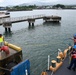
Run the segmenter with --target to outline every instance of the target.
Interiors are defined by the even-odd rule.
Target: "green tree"
[[[65,7],[65,5],[59,4],[55,5],[54,4],[53,8],[60,8],[64,9]]]

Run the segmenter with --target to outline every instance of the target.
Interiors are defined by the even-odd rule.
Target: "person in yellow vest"
[[[4,36],[3,38],[2,34],[0,34],[0,46],[1,48],[4,44]]]

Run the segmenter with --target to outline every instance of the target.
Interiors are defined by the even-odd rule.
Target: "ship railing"
[[[48,71],[50,66],[51,60],[56,59],[51,57],[55,54],[58,56],[59,56],[59,53],[63,51],[60,49],[59,49],[50,55],[48,55],[48,68],[47,69]],[[53,75],[54,72],[52,70],[51,75]]]
[[[9,70],[2,67],[0,67],[0,75],[5,75],[5,72],[3,71],[9,71]]]
[[[51,60],[56,60],[56,57],[58,55],[60,51],[59,50],[57,50],[51,53],[50,55],[49,54],[47,58],[48,58],[48,61],[46,60],[47,63],[44,63],[44,68],[42,69],[42,72],[46,72],[51,70],[49,70],[49,68],[51,64]],[[53,72],[52,71],[50,75],[53,75]],[[47,67],[46,67],[46,64],[47,64]],[[43,65],[43,64],[42,65]],[[46,69],[47,68],[47,69]]]
[[[0,70],[8,71],[12,71],[11,70],[6,68],[0,67]]]

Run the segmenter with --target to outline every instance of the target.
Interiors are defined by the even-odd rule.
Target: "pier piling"
[[[34,26],[35,19],[30,19],[32,18],[28,19],[29,27],[32,26]]]
[[[11,23],[3,23],[3,27],[5,28],[5,32],[9,32],[10,34],[12,25]]]
[[[5,26],[5,31],[7,34],[7,30],[8,30]]]
[[[61,18],[60,16],[53,16],[55,15],[50,16],[46,16],[42,14],[40,15],[35,15],[31,16],[17,17],[13,18],[12,16],[12,19],[9,15],[9,17],[4,17],[6,16],[2,17],[1,15],[0,21],[0,25],[3,25],[4,29],[5,27],[5,32],[11,32],[12,23],[23,22],[24,21],[28,21],[29,27],[34,27],[35,20],[39,19],[43,19],[43,21],[48,22],[58,22],[62,19]]]

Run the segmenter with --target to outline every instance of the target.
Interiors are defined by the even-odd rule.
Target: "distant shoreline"
[[[8,10],[9,12],[13,11],[11,12],[18,11],[27,11],[38,10],[43,10],[41,9],[33,9],[29,10]],[[65,9],[54,9],[57,10],[67,10]],[[66,9],[69,10],[76,10],[76,9]]]
[[[38,10],[43,10],[41,9],[30,9],[26,10],[6,10],[10,12],[19,11],[27,11]],[[75,9],[73,8],[66,8],[64,9],[53,9],[56,10],[76,10],[76,7]],[[0,11],[4,11],[5,10],[0,10]]]

